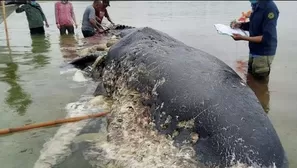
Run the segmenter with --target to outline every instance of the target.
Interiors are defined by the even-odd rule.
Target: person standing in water
[[[242,36],[238,34],[234,34],[233,37],[234,40],[243,40],[249,42],[249,48],[250,52],[249,53],[248,72],[252,74],[255,78],[260,80],[264,79],[266,80],[269,76],[271,69],[271,65],[273,60],[276,53],[277,45],[277,28],[276,28],[279,15],[279,11],[275,3],[271,0],[262,1],[258,0],[250,0],[252,7],[252,12],[250,16],[250,21],[245,23],[241,23],[231,22],[231,28],[239,28],[249,32],[250,36]]]
[[[83,15],[82,26],[82,31],[84,38],[94,36],[96,33],[96,31],[100,33],[104,31],[97,26],[96,21],[95,9],[97,9],[100,5],[100,0],[94,0],[93,3],[93,5],[88,6],[85,10]]]
[[[75,16],[72,3],[67,0],[62,0],[60,1],[55,3],[55,16],[57,28],[60,30],[60,35],[62,35],[66,34],[66,29],[68,33],[69,34],[74,34],[74,28],[73,23],[77,29],[77,25]]]
[[[34,0],[29,0],[29,2],[25,4],[20,6],[16,9],[16,13],[26,12],[27,20],[29,25],[30,33],[31,35],[42,34],[42,35],[45,34],[44,25],[44,21],[47,28],[48,27],[49,27],[46,17],[43,12],[41,6]]]
[[[107,8],[108,7],[110,6],[109,0],[103,0],[99,7],[97,8],[96,9],[96,21],[100,24],[102,23],[103,17],[106,17],[109,22],[113,25],[115,25],[112,21],[108,13]]]

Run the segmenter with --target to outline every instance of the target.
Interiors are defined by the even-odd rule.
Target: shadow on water
[[[17,74],[19,67],[19,65],[11,60],[13,59],[7,59],[7,61],[1,61],[3,66],[0,67],[0,81],[2,81],[6,83],[10,86],[10,89],[5,93],[7,93],[7,97],[5,98],[5,102],[21,116],[23,116],[26,112],[28,107],[32,102],[30,94],[26,93],[19,83],[20,79],[20,75]],[[36,68],[44,67],[47,64],[49,63],[49,57],[48,57],[42,53],[47,53],[50,46],[50,45],[49,41],[47,37],[42,35],[40,36],[31,36],[32,42],[32,54],[25,56],[26,57],[32,57],[29,64],[34,66],[34,70]],[[10,58],[11,58],[11,54],[8,54]]]
[[[8,105],[12,108],[16,110],[16,113],[17,111],[20,116],[24,115],[28,107],[32,102],[30,95],[25,92],[22,88],[18,82],[19,78],[18,74],[17,76],[18,65],[15,63],[11,62],[9,63],[5,63],[6,67],[1,67],[0,70],[0,74],[4,74],[1,76],[0,77],[0,81],[1,81],[5,82],[10,85],[10,89],[6,92],[8,93],[6,98],[5,100]]]
[[[63,58],[68,59],[72,59],[78,56],[77,51],[76,52],[78,45],[79,45],[78,40],[77,40],[75,35],[63,35],[61,36],[60,37],[60,49],[63,56]]]
[[[265,112],[268,113],[270,109],[269,106],[270,97],[270,93],[268,87],[269,80],[265,81],[261,81],[254,79],[252,75],[248,74],[247,75],[247,83],[249,86],[254,92],[261,104]]]
[[[48,53],[50,46],[49,38],[47,36],[43,35],[32,35],[31,38],[32,42],[31,47],[32,45],[32,50],[31,50],[33,55],[32,62],[31,62],[34,66],[34,68],[39,68],[43,67],[51,62],[49,62],[49,57],[44,54],[46,54]]]
[[[265,80],[258,80],[254,78],[251,74],[247,73],[247,66],[248,68],[247,62],[241,60],[237,60],[239,61],[236,61],[236,70],[239,74],[240,76],[244,76],[245,79],[248,86],[252,89],[262,106],[265,112],[268,113],[270,109],[269,104],[270,98],[270,94],[268,86],[269,82],[269,79]],[[245,75],[242,75],[243,74]]]

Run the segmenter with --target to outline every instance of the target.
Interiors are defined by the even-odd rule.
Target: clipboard
[[[239,34],[243,36],[248,36],[248,34],[244,31],[243,30],[238,28],[234,29],[233,29],[229,26],[222,24],[214,24],[214,26],[219,34],[232,36],[234,34]]]

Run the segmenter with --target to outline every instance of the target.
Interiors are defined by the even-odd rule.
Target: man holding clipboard
[[[246,31],[249,31],[250,36],[243,36],[239,34],[233,34],[233,39],[237,41],[238,40],[243,40],[249,42],[249,48],[250,52],[249,55],[248,72],[252,74],[255,78],[260,79],[265,79],[269,76],[271,68],[270,68],[277,49],[277,32],[276,28],[279,15],[279,11],[275,3],[271,0],[259,1],[261,0],[250,0],[253,10],[250,17],[250,21],[245,23],[238,23],[234,21],[230,23],[231,28],[239,28]]]

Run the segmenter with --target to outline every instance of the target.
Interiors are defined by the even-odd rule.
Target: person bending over
[[[96,21],[95,9],[99,7],[101,2],[99,1],[101,0],[94,0],[92,5],[91,5],[87,7],[86,8],[83,15],[82,26],[82,31],[84,38],[93,36],[97,33],[95,32],[99,32],[100,33],[104,31],[97,26]]]
[[[100,4],[98,8],[96,8],[96,21],[99,22],[97,23],[101,25],[103,18],[106,17],[109,22],[113,25],[115,25],[113,21],[111,19],[107,10],[107,7],[111,6],[110,5],[109,0],[103,0],[101,4]]]
[[[20,6],[16,9],[16,13],[20,13],[25,12],[27,17],[28,25],[29,23],[30,34],[32,35],[41,34],[41,35],[45,34],[44,25],[44,21],[46,25],[46,27],[49,27],[47,20],[44,14],[40,5],[34,0],[29,0],[28,3],[25,4]]]

